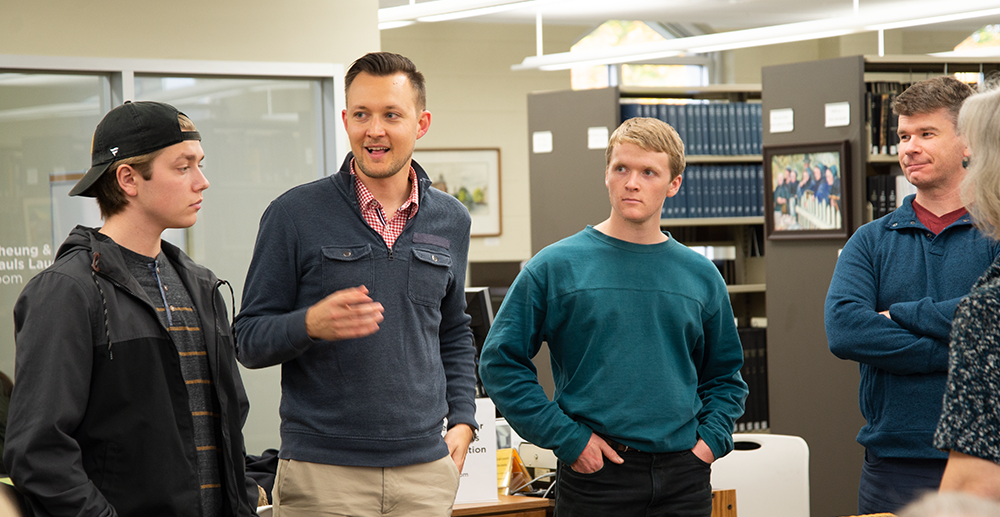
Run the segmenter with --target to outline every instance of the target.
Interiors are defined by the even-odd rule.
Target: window
[[[679,58],[677,64],[637,64],[607,65],[580,67],[572,69],[572,88],[577,90],[582,89],[601,88],[618,85],[629,86],[698,86],[707,84],[706,67],[702,64],[682,64],[687,58]],[[661,41],[674,37],[661,26],[640,21],[611,20],[602,24],[571,47],[571,51],[583,51]]]

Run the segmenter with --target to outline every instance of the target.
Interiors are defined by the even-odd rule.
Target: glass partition
[[[197,223],[182,238],[191,257],[232,284],[238,309],[261,215],[271,201],[291,187],[323,176],[321,86],[320,80],[186,77],[172,76],[135,75],[135,100],[154,100],[172,104],[192,119],[202,136],[202,146],[206,154],[204,173],[210,182]],[[264,448],[278,448],[278,403],[280,395],[280,367],[257,370],[241,369],[252,408],[244,433],[248,453],[260,454]]]
[[[0,370],[12,377],[14,361],[14,334],[12,312],[18,295],[30,278],[52,263],[57,248],[74,224],[100,225],[96,204],[92,199],[68,198],[68,190],[90,165],[90,148],[92,133],[110,102],[108,76],[89,74],[0,73],[0,316]]]

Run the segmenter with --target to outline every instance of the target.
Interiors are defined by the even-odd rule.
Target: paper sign
[[[606,127],[588,127],[588,149],[606,149],[609,141],[609,129]]]
[[[777,133],[792,132],[794,128],[794,117],[793,110],[789,108],[784,109],[773,109],[769,111],[770,133]]]
[[[829,103],[825,104],[825,127],[837,127],[848,126],[850,123],[850,104],[847,102],[838,102],[836,103]]]
[[[496,414],[494,405],[489,398],[476,398],[476,419],[480,427],[477,438],[470,444],[461,476],[455,504],[489,502],[494,502],[498,500],[497,478],[497,457],[495,423]]]
[[[535,154],[544,153],[551,153],[553,149],[553,136],[551,131],[539,131],[533,133],[532,137],[533,147],[533,151]]]

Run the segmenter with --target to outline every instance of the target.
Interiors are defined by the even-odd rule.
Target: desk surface
[[[507,515],[515,515],[519,514],[532,515],[531,511],[540,511],[543,516],[545,511],[554,504],[554,500],[535,497],[521,496],[509,496],[501,495],[498,502],[459,504],[455,504],[452,516],[457,517]]]

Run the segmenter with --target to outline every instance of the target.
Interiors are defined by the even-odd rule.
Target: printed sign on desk
[[[470,445],[461,477],[459,489],[456,498],[456,504],[489,502],[498,501],[497,482],[497,456],[495,426],[495,406],[489,398],[477,398],[476,419],[479,425],[478,437]]]

